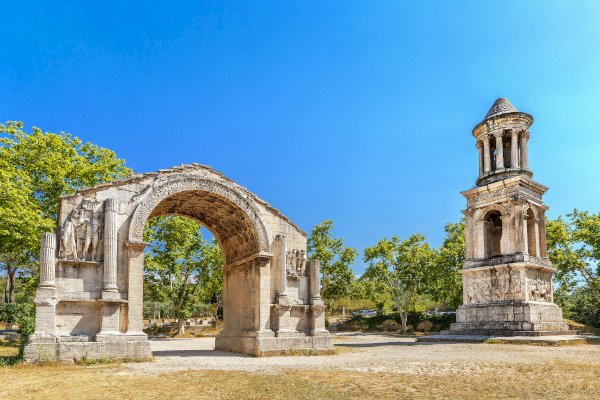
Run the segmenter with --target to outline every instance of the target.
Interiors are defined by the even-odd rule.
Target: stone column
[[[517,131],[513,129],[512,131],[511,129],[511,167],[514,168],[519,166],[518,153],[518,135]]]
[[[478,150],[478,154],[479,170],[479,176],[482,176],[484,172],[484,163],[483,146],[481,142],[479,141],[478,141],[476,146]]]
[[[475,223],[476,235],[476,240],[474,252],[475,258],[480,259],[485,258],[485,233],[486,221],[478,221]]]
[[[117,259],[118,255],[117,234],[117,205],[115,199],[106,199],[104,206],[105,219],[104,232],[104,291],[117,291]]]
[[[528,152],[527,147],[529,135],[527,131],[521,131],[520,136],[520,152],[521,159],[520,161],[522,170],[523,169],[528,169]]]
[[[274,238],[277,243],[277,252],[278,250],[277,259],[279,279],[279,294],[278,296],[279,304],[288,304],[287,285],[286,250],[285,236],[278,235]]]
[[[462,212],[465,217],[465,259],[473,259],[472,252],[473,247],[472,240],[472,216],[471,218],[472,212],[469,210],[463,210]]]
[[[36,306],[35,325],[35,330],[33,335],[29,339],[29,343],[40,342],[44,342],[48,340],[53,343],[56,332],[56,308],[57,300],[55,279],[56,237],[55,233],[43,233],[41,242],[40,263],[40,283],[36,292],[36,296],[34,301]],[[48,359],[53,359],[53,356],[49,355]]]
[[[483,141],[484,165],[484,173],[486,174],[490,172],[491,170],[491,160],[490,155],[489,136],[485,135],[484,134]]]
[[[319,260],[309,260],[309,267],[310,291],[310,313],[311,319],[310,323],[312,336],[321,336],[325,335],[328,336],[329,334],[325,327],[325,306],[320,294],[321,287],[320,266]]]
[[[521,222],[522,223],[521,227],[522,235],[523,239],[521,244],[522,246],[522,250],[523,254],[529,254],[528,248],[528,244],[527,219],[525,211],[522,215]]]
[[[139,241],[130,241],[126,242],[129,259],[128,266],[128,301],[127,308],[128,312],[127,317],[127,336],[133,336],[146,337],[146,334],[142,331],[143,327],[142,323],[143,317],[143,289],[144,249],[147,243]],[[105,258],[106,261],[106,253]]]
[[[500,217],[502,222],[502,234],[500,244],[500,250],[502,255],[510,254],[512,253],[510,235],[510,215],[505,215]]]
[[[320,294],[321,286],[320,268],[320,264],[319,260],[312,260],[309,262],[310,266],[309,274],[310,284],[310,301],[311,305],[322,305],[324,304]]]
[[[546,230],[545,215],[545,211],[540,211],[540,229],[539,227],[540,233],[539,231],[540,235],[539,237],[540,241],[540,257],[547,257],[547,243]]]
[[[504,168],[503,146],[503,135],[504,134],[500,133],[495,135],[496,143],[496,170],[499,170]]]
[[[536,258],[541,256],[540,247],[540,231],[539,227],[540,221],[537,217],[534,221],[534,233],[536,244],[536,249],[535,247],[536,255],[535,253]]]
[[[43,233],[42,235],[40,257],[40,287],[55,287],[55,274],[56,252],[56,235],[53,233]]]

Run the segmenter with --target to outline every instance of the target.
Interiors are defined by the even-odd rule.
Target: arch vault
[[[180,215],[194,219],[211,231],[221,246],[224,256],[224,328],[216,340],[216,349],[259,355],[275,354],[290,350],[329,351],[332,347],[330,335],[324,326],[324,307],[320,295],[319,263],[306,259],[306,235],[287,218],[244,188],[206,166],[192,164],[140,175],[86,189],[60,199],[58,210],[59,227],[55,233],[43,234],[40,262],[40,283],[36,297],[36,327],[25,349],[25,360],[59,360],[68,361],[85,358],[143,358],[152,356],[148,340],[143,330],[143,286],[144,252],[143,230],[147,219],[163,215]]]

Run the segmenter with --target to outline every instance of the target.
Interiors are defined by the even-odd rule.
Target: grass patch
[[[0,398],[12,398],[17,392],[20,399],[65,399],[90,400],[110,398],[115,400],[136,398],[151,399],[288,399],[341,399],[345,400],[362,399],[444,399],[451,398],[468,400],[495,399],[578,399],[595,398],[600,390],[600,365],[556,362],[504,367],[494,371],[468,371],[434,375],[396,374],[375,372],[287,370],[277,374],[260,373],[256,374],[232,371],[189,371],[157,375],[128,375],[123,367],[107,365],[89,367],[60,365],[44,366],[19,365],[4,371],[0,376]]]
[[[14,365],[18,363],[22,360],[22,345],[20,341],[10,340],[0,340],[0,367],[10,366]]]

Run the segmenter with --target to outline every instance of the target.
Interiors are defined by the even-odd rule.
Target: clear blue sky
[[[115,2],[33,2],[4,2],[0,38],[3,60],[0,75],[0,120],[14,119],[50,131],[63,130],[113,150],[138,173],[195,161],[214,167],[277,207],[306,231],[325,218],[335,220],[335,233],[360,250],[384,237],[422,232],[435,246],[442,241],[444,223],[457,220],[465,203],[459,192],[472,186],[477,173],[477,155],[471,131],[497,97],[505,96],[519,109],[535,116],[529,148],[534,179],[551,188],[545,197],[552,218],[576,208],[599,212],[600,187],[597,176],[600,166],[600,1],[468,1],[388,2],[379,1]]]

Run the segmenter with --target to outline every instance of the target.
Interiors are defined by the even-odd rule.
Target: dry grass
[[[191,371],[156,375],[132,374],[132,370],[118,363],[90,365],[66,365],[58,364],[36,365],[17,365],[0,367],[0,399],[11,398],[44,400],[65,399],[89,400],[110,398],[114,400],[127,399],[253,399],[365,399],[489,399],[595,399],[600,391],[600,364],[583,361],[567,362],[557,361],[524,365],[499,364],[495,370],[465,369],[462,373],[428,374],[400,374],[338,370],[315,371],[311,370],[282,370],[278,373],[253,373],[229,371]],[[18,342],[0,342],[0,360],[17,358],[19,348]]]
[[[0,340],[0,367],[3,366],[12,365],[20,361],[20,344],[18,341],[4,340]]]
[[[176,373],[151,376],[147,375],[130,375],[126,369],[118,365],[81,366],[47,365],[42,366],[20,365],[0,369],[0,398],[14,398],[17,393],[19,399],[69,399],[86,400],[110,398],[115,400],[124,399],[289,399],[431,399],[537,399],[593,399],[600,391],[600,366],[559,363],[536,365],[522,367],[501,367],[498,371],[453,373],[441,376],[371,373],[365,372],[289,370],[276,374],[213,371]]]

